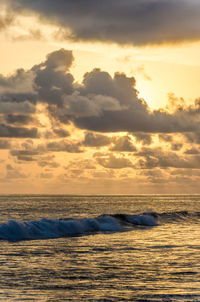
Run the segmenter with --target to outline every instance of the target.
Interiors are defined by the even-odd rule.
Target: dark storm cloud
[[[12,0],[13,8],[21,12],[27,10],[35,12],[48,20],[61,26],[62,30],[71,29],[71,37],[74,39],[86,40],[111,41],[119,43],[145,44],[154,43],[173,42],[189,40],[198,40],[200,36],[200,22],[199,18],[200,12],[200,4],[198,0],[119,0],[105,0],[101,1],[95,0],[56,0],[43,0],[39,1],[35,0]]]

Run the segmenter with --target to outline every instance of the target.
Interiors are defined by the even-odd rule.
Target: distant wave
[[[167,213],[162,213],[150,212],[137,215],[118,214],[108,215],[102,215],[95,218],[73,219],[46,219],[44,218],[40,220],[20,222],[13,220],[6,223],[0,224],[0,240],[14,241],[44,239],[79,236],[101,233],[114,232],[119,232],[131,230],[137,227],[144,228],[156,226],[158,223],[164,223],[176,221],[180,219],[185,219],[195,215],[197,219],[200,218],[200,213],[190,213],[186,211],[179,211],[181,212]]]

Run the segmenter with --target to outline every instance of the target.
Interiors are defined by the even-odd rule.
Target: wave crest
[[[100,233],[125,231],[135,226],[153,226],[157,225],[155,218],[150,214],[132,215],[118,214],[113,215],[103,215],[95,218],[75,219],[43,219],[36,221],[31,221],[19,222],[12,220],[7,223],[0,224],[0,239],[3,240],[13,241],[28,240],[45,239],[86,235]]]

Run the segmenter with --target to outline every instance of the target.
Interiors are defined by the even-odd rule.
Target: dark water
[[[11,196],[0,196],[0,215],[1,219],[0,230],[0,262],[1,266],[0,281],[0,301],[7,301],[200,301],[200,195],[162,195],[112,196],[45,196],[13,195]]]

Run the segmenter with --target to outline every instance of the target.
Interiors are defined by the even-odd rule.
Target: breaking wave
[[[155,212],[150,212],[137,215],[118,214],[108,215],[102,215],[95,218],[73,219],[46,219],[44,218],[40,220],[19,222],[14,220],[12,220],[6,223],[0,224],[0,240],[15,241],[26,240],[47,239],[65,237],[69,237],[87,235],[100,233],[117,232],[132,230],[135,228],[142,228],[153,227],[161,223],[169,223],[189,218],[195,216],[198,220],[200,217],[200,213],[190,213],[186,211],[180,211],[182,212],[164,213],[159,214]]]
[[[33,221],[18,222],[14,220],[12,220],[7,223],[0,224],[0,240],[16,241],[25,240],[47,239],[54,238],[65,237],[69,237],[93,234],[99,233],[114,232],[118,232],[127,230],[131,227],[138,226],[153,226],[157,225],[155,218],[151,215],[146,214],[138,215],[129,215],[118,214],[114,215],[103,215],[96,218],[74,219],[44,219]]]

